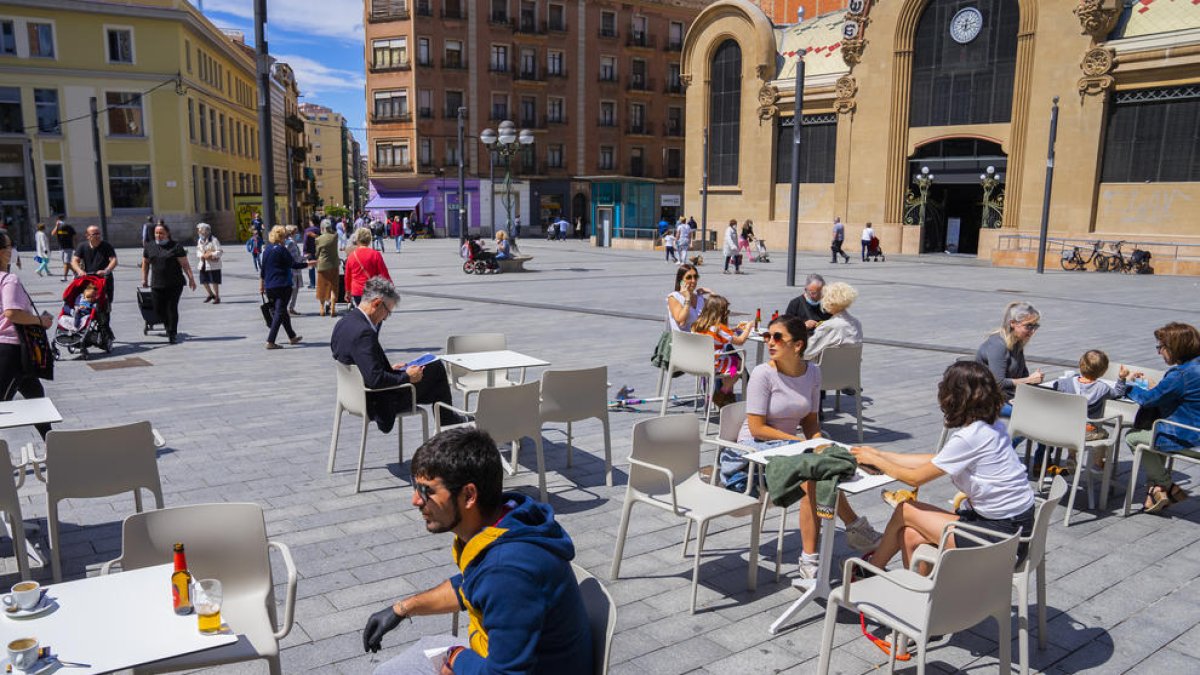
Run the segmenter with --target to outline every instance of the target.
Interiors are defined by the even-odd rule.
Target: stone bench
[[[530,255],[520,255],[509,259],[502,260],[498,260],[500,273],[521,272],[526,272],[524,264],[534,257]]]

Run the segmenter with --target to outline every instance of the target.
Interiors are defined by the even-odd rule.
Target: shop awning
[[[366,205],[366,209],[389,209],[410,210],[422,203],[424,197],[416,196],[392,196],[380,194],[369,201]]]

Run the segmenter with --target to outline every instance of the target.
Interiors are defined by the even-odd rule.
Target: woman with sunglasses
[[[1022,301],[1013,301],[1007,306],[1000,328],[989,336],[977,351],[975,360],[988,368],[1001,388],[1006,402],[1011,402],[1015,394],[1016,386],[1020,384],[1040,384],[1043,380],[1043,373],[1039,370],[1030,375],[1023,350],[1040,326],[1040,312],[1030,304]],[[1007,418],[1011,413],[1011,405],[1006,403],[1000,415]]]
[[[689,263],[683,263],[677,269],[674,291],[668,295],[666,300],[668,309],[667,318],[670,329],[674,331],[691,332],[693,325],[703,309],[705,302],[705,294],[712,294],[708,289],[698,286],[699,273],[697,268]]]
[[[821,378],[819,367],[806,361],[804,356],[809,334],[802,319],[785,314],[772,321],[763,335],[770,357],[770,361],[758,365],[751,373],[746,396],[746,419],[739,434],[738,443],[761,450],[821,436],[818,413]],[[805,496],[800,500],[799,519],[803,549],[799,571],[801,578],[816,578],[820,565],[817,548],[820,527],[815,501],[808,496],[815,494],[815,485],[810,481],[804,488]],[[861,552],[873,550],[881,537],[864,517],[859,517],[844,499],[839,496],[837,514],[846,525],[847,541],[851,547]],[[720,470],[728,488],[744,490],[748,462],[734,450],[721,449]],[[796,435],[798,427],[804,435]]]
[[[1193,326],[1177,322],[1172,322],[1154,331],[1157,351],[1169,367],[1159,382],[1152,388],[1129,387],[1127,396],[1144,408],[1157,408],[1155,417],[1191,427],[1200,427],[1200,332]],[[1158,513],[1171,504],[1181,502],[1188,494],[1173,482],[1163,454],[1142,453],[1142,461],[1147,477],[1147,496],[1144,504],[1146,513]],[[1179,453],[1200,460],[1200,432],[1186,428],[1160,424],[1159,434],[1155,440],[1155,449],[1162,452]],[[1150,445],[1153,434],[1149,429],[1129,432],[1125,438],[1131,450],[1139,445]],[[1132,373],[1123,365],[1119,372],[1120,380],[1139,379],[1143,373]]]

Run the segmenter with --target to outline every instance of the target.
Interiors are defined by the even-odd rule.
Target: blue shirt
[[[1200,428],[1200,356],[1186,362],[1170,367],[1157,385],[1149,389],[1130,387],[1127,396],[1142,407],[1151,406],[1159,409],[1159,418]],[[1164,426],[1157,437],[1156,448],[1169,451],[1200,447],[1200,433],[1176,427]]]

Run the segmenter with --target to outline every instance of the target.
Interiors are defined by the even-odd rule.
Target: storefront
[[[390,182],[386,179],[375,179],[370,181],[370,195],[366,208],[373,218],[385,219],[395,215],[402,217],[408,215],[411,222],[418,222],[437,237],[458,237],[458,181],[441,178],[428,178],[415,185]],[[465,185],[465,221],[468,225],[468,233],[480,234],[480,202],[479,197],[480,181],[468,178]]]
[[[656,233],[659,217],[655,202],[655,183],[642,180],[597,177],[592,179],[590,184],[593,229],[592,236],[596,246],[641,247],[637,242],[652,244]]]
[[[35,200],[31,171],[28,159],[28,145],[19,139],[16,143],[0,143],[0,223],[3,223],[19,246],[27,245],[31,238],[30,234],[32,219],[36,217]]]

